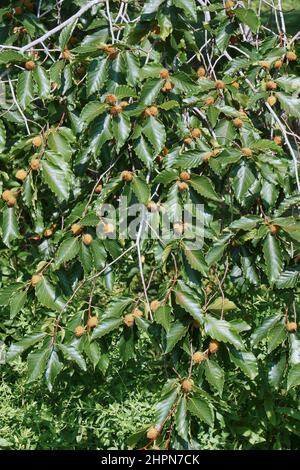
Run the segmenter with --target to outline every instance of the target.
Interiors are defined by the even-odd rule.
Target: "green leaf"
[[[284,271],[282,271],[279,277],[276,282],[276,287],[280,289],[293,288],[294,288],[299,280],[300,276],[300,267],[296,267],[294,268],[290,268]]]
[[[174,386],[168,393],[164,393],[162,397],[162,400],[156,404],[156,417],[155,421],[158,428],[160,428],[166,419],[169,413],[178,397],[178,387],[174,388]]]
[[[69,198],[70,187],[72,179],[72,175],[69,167],[65,161],[60,157],[50,152],[45,152],[45,158],[42,159],[42,175],[45,182],[54,193],[55,193],[59,200],[65,200]]]
[[[131,129],[131,125],[129,117],[121,113],[118,116],[113,118],[112,121],[112,127],[113,135],[116,141],[116,147],[118,153],[123,145],[124,145],[130,134]]]
[[[164,0],[150,0],[145,3],[141,12],[142,16],[150,15],[156,12],[160,5],[166,1]]]
[[[147,142],[143,135],[142,135],[135,141],[134,146],[134,150],[139,159],[144,163],[147,168],[151,168],[153,165],[153,159],[154,153],[153,155],[153,150],[149,144]]]
[[[28,356],[27,360],[28,364],[28,382],[32,382],[36,380],[42,375],[46,368],[48,359],[50,354],[50,350],[48,345],[47,344],[44,348],[38,351],[31,352]]]
[[[123,323],[123,319],[122,318],[113,316],[114,317],[106,317],[101,319],[100,323],[94,330],[92,336],[92,340],[97,339],[95,338],[100,338],[113,330],[117,328]]]
[[[56,378],[60,372],[63,368],[63,363],[59,361],[59,358],[55,350],[52,350],[47,365],[45,373],[46,382],[50,393],[53,389],[54,382]]]
[[[87,126],[107,109],[107,105],[98,101],[92,101],[87,103],[84,107],[81,112],[80,118]]]
[[[269,369],[268,374],[268,381],[271,387],[275,389],[279,387],[282,383],[282,378],[285,370],[286,364],[286,360],[285,355],[282,355],[278,361],[274,363],[272,363]]]
[[[32,72],[28,71],[23,71],[19,76],[17,86],[17,99],[19,104],[22,109],[26,109],[28,105],[32,103],[33,97],[33,87]]]
[[[157,119],[152,116],[150,116],[147,120],[146,124],[142,130],[143,133],[149,141],[150,143],[153,147],[157,155],[158,154],[159,154],[164,146],[166,141],[166,133],[165,128]]]
[[[228,342],[233,345],[238,349],[245,350],[245,347],[242,340],[236,331],[234,330],[232,325],[228,322],[224,320],[220,320],[215,318],[210,315],[205,316],[205,329],[207,334],[212,338],[217,340],[221,342]]]
[[[160,79],[153,79],[151,80],[147,80],[143,86],[141,92],[139,100],[140,104],[143,105],[148,106],[146,105],[151,105],[156,102],[156,99],[164,83],[164,81]]]
[[[209,178],[203,175],[202,176],[198,176],[194,174],[193,173],[189,182],[193,189],[199,194],[205,198],[207,198],[216,201],[220,201],[220,199],[215,191],[215,190],[211,181]]]
[[[266,266],[266,270],[269,281],[272,284],[278,279],[283,269],[283,261],[279,243],[275,236],[269,233],[265,239],[263,246],[263,250]]]
[[[155,322],[163,326],[163,328],[167,331],[169,331],[171,323],[172,318],[171,315],[172,312],[171,307],[167,305],[164,305],[160,307],[154,312],[154,318]]]
[[[222,395],[224,385],[225,377],[224,370],[214,361],[208,358],[205,362],[205,375],[207,380],[213,388],[215,388],[220,395]]]
[[[252,352],[242,351],[238,351],[234,348],[230,348],[229,354],[230,358],[231,361],[238,367],[252,380],[256,379],[255,378],[258,374],[258,367],[256,358]]]
[[[11,297],[10,302],[10,315],[12,319],[20,312],[24,306],[26,302],[27,298],[27,291],[19,291],[21,292],[17,292]]]
[[[200,272],[204,275],[207,275],[208,269],[203,253],[201,250],[197,250],[189,249],[189,245],[185,244],[183,245],[184,251],[184,253],[189,264],[192,268]]]
[[[35,293],[37,298],[42,305],[54,310],[59,311],[63,310],[65,303],[61,296],[61,294],[58,289],[58,287],[51,284],[49,280],[43,276],[39,283],[37,285],[35,289]]]
[[[2,120],[0,120],[0,152],[3,152],[4,148],[5,150],[6,142],[6,130],[4,124]]]
[[[279,93],[276,93],[276,97],[278,98],[281,105],[284,110],[285,111],[286,111],[289,116],[293,116],[299,119],[300,119],[300,99],[296,98],[296,97],[285,94],[281,92],[277,92]]]
[[[87,370],[86,364],[84,359],[80,352],[74,347],[70,345],[59,344],[57,346],[63,353],[66,357],[67,358],[75,362],[79,367],[81,369],[85,371]]]
[[[173,0],[173,4],[178,8],[179,8],[184,11],[184,14],[190,17],[195,21],[197,20],[197,11],[196,4],[195,0]]]
[[[276,83],[286,92],[292,92],[296,91],[300,89],[300,77],[298,77],[294,75],[284,75],[276,79]]]
[[[138,176],[134,176],[134,177],[131,184],[132,184],[132,188],[139,202],[146,204],[149,200],[150,197],[149,188],[144,178]]]
[[[243,163],[239,166],[239,167],[234,178],[233,179],[233,189],[237,200],[242,202],[246,194],[252,185],[255,181],[255,177],[254,175],[247,164]]]
[[[108,59],[94,59],[90,64],[88,68],[87,75],[86,83],[87,93],[88,97],[94,93],[102,88],[107,80],[108,76]]]
[[[193,291],[186,285],[182,281],[178,281],[178,286],[175,292],[176,303],[182,307],[186,311],[197,321],[201,324],[203,324],[204,318],[202,310],[200,306],[200,299],[198,299]]]
[[[280,323],[277,323],[270,331],[268,337],[268,353],[270,353],[280,345],[285,340],[287,336],[287,332],[284,324]]]
[[[243,23],[244,23],[250,27],[251,31],[255,33],[257,30],[260,24],[260,19],[252,9],[241,8],[237,8],[233,11],[235,12],[235,16]]]
[[[179,322],[173,322],[175,323],[171,323],[170,329],[168,331],[166,335],[166,348],[165,352],[166,354],[172,351],[176,344],[184,337],[188,330],[188,327]]]
[[[59,47],[61,51],[64,51],[70,39],[77,24],[77,21],[79,20],[76,20],[72,22],[64,28],[62,30],[59,36]]]
[[[62,242],[57,252],[56,259],[56,265],[58,266],[62,263],[66,262],[73,259],[78,253],[79,252],[80,244],[78,238],[74,237],[72,237]]]
[[[293,334],[289,334],[290,347],[290,351],[289,364],[292,366],[299,364],[300,364],[300,339],[296,336],[298,335],[291,333]]]
[[[14,207],[10,208],[6,207],[3,211],[2,220],[2,238],[3,242],[6,246],[10,247],[12,241],[20,236],[18,224],[16,214],[16,210]]]
[[[276,314],[269,317],[252,333],[251,337],[252,345],[255,346],[262,340],[267,336],[270,330],[275,324],[279,322],[282,317],[282,315],[280,314]]]
[[[231,310],[238,309],[238,308],[235,303],[226,298],[222,299],[222,297],[218,297],[215,301],[208,305],[207,310],[218,311],[216,312],[223,310],[223,312],[226,312]]]
[[[214,415],[212,407],[204,400],[199,398],[189,398],[188,400],[187,407],[190,412],[191,413],[198,418],[203,421],[210,426],[213,426],[214,420]]]
[[[26,336],[21,340],[16,343],[11,344],[7,352],[6,357],[7,362],[11,361],[19,355],[23,353],[26,349],[32,346],[42,340],[47,334],[48,333],[42,332],[38,332]]]
[[[180,437],[186,441],[188,441],[188,433],[189,427],[187,413],[187,402],[186,397],[181,397],[178,402],[175,415],[175,421],[177,432]]]
[[[288,390],[296,386],[300,385],[300,364],[297,364],[290,368],[287,379],[287,386]]]
[[[27,59],[27,57],[23,55],[16,51],[12,50],[2,50],[0,53],[0,64],[7,64],[12,63],[25,62]]]
[[[51,89],[50,81],[48,75],[48,74],[44,68],[40,66],[39,66],[34,69],[33,74],[35,81],[37,85],[39,97],[43,99],[48,97],[50,93]]]

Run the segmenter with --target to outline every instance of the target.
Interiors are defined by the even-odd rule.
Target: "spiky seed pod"
[[[273,140],[275,144],[279,145],[280,147],[282,144],[282,137],[280,136],[275,136]]]
[[[124,317],[123,321],[126,326],[130,328],[134,326],[135,320],[135,316],[132,314],[128,314]]]
[[[11,196],[11,197],[7,199],[6,203],[9,208],[10,206],[10,208],[15,206],[17,202],[17,201],[15,196]]]
[[[178,189],[181,193],[182,192],[186,191],[188,188],[188,184],[185,182],[179,182],[177,183]]]
[[[135,308],[132,312],[132,314],[135,318],[139,318],[143,316],[143,311],[139,310],[141,309]]]
[[[131,171],[128,171],[126,170],[121,173],[121,178],[122,180],[127,182],[131,182],[133,178],[133,175]]]
[[[116,48],[107,46],[104,50],[110,60],[114,60],[118,55],[119,52]]]
[[[127,108],[125,107],[129,106],[129,102],[127,101],[122,101],[121,100],[120,105],[122,108]]]
[[[203,353],[203,352],[198,351],[193,354],[193,362],[196,364],[198,364],[202,362],[206,359],[206,357]]]
[[[172,90],[174,87],[173,83],[169,80],[166,80],[165,84],[164,85],[161,90],[164,92],[168,92]]]
[[[216,353],[219,349],[219,342],[215,340],[211,340],[209,344],[209,348],[208,348],[210,353],[212,354]]]
[[[296,53],[292,51],[288,51],[286,55],[287,60],[291,62],[296,61],[297,61],[297,57]]]
[[[157,107],[156,106],[152,106],[149,108],[150,114],[150,115],[155,117],[156,116],[158,115],[159,111]]]
[[[63,52],[62,55],[65,60],[71,60],[72,58],[72,54],[70,50],[66,48]]]
[[[274,235],[278,234],[280,230],[280,226],[279,226],[275,224],[270,224],[269,227],[269,229],[272,235]]]
[[[92,244],[93,240],[93,239],[92,235],[91,235],[87,233],[82,236],[82,240],[84,244],[84,245],[89,246]]]
[[[151,116],[151,112],[150,107],[146,108],[145,108],[144,112],[144,116],[147,117]]]
[[[74,236],[77,236],[81,234],[83,229],[83,226],[80,224],[76,223],[71,226],[71,231]]]
[[[200,78],[202,78],[206,76],[206,71],[204,67],[199,67],[197,70],[197,76]]]
[[[207,103],[205,104],[209,106],[213,104],[214,104],[215,100],[212,96],[208,96],[210,97],[207,97],[205,103]]]
[[[165,79],[169,78],[169,71],[166,69],[161,69],[159,73],[161,79]]]
[[[236,81],[235,81],[231,84],[234,88],[238,89],[240,86],[240,84]]]
[[[122,113],[123,109],[122,106],[118,105],[117,105],[110,107],[110,114],[114,115],[112,116],[116,116],[121,113]]]
[[[194,140],[190,137],[185,137],[183,141],[185,145],[191,145],[193,141]]]
[[[103,229],[104,233],[108,235],[109,234],[113,234],[115,232],[115,228],[113,224],[111,223],[105,223]]]
[[[175,234],[178,235],[182,235],[182,234],[184,231],[184,224],[182,223],[176,222],[175,224],[174,222],[173,229]]]
[[[235,2],[232,0],[226,0],[225,5],[225,9],[228,10],[232,9],[235,5]]]
[[[159,208],[158,204],[153,201],[149,201],[147,204],[147,209],[152,212],[158,212]]]
[[[181,181],[186,181],[190,180],[191,176],[190,175],[187,171],[182,171],[184,172],[181,172],[179,176]]]
[[[25,170],[21,169],[17,171],[15,177],[16,175],[16,179],[22,182],[26,179],[27,175],[27,172]]]
[[[74,333],[76,337],[80,337],[84,335],[83,334],[85,333],[85,328],[83,326],[79,325],[75,328]]]
[[[162,150],[162,154],[165,156],[168,154],[169,150],[165,145]]]
[[[287,322],[286,327],[287,331],[290,332],[295,332],[297,329],[297,323],[295,322]]]
[[[161,302],[157,300],[153,300],[150,304],[150,308],[152,312],[154,312],[161,306]]]
[[[277,83],[272,80],[268,80],[270,81],[267,81],[266,86],[267,90],[272,90],[272,91],[277,89]]]
[[[93,328],[97,326],[98,322],[98,318],[95,316],[93,316],[89,318],[87,322],[87,326],[90,328]]]
[[[189,379],[184,379],[182,383],[181,382],[181,387],[184,392],[187,393],[191,392],[193,388],[193,381]]]
[[[241,151],[242,155],[246,157],[251,157],[252,155],[253,154],[251,149],[246,147],[244,148],[242,148]]]
[[[37,171],[40,167],[40,160],[38,159],[32,159],[30,163],[30,166],[33,171]]]
[[[1,196],[4,201],[6,202],[11,198],[15,196],[13,194],[12,191],[9,190],[5,190],[2,194]]]
[[[45,230],[43,234],[44,234],[44,237],[49,238],[53,235],[53,229],[49,228]]]
[[[151,440],[155,440],[157,439],[159,435],[159,431],[154,427],[150,427],[147,432],[147,438]]]
[[[221,80],[216,80],[215,83],[215,88],[219,90],[221,90],[225,89],[225,83]]]
[[[35,69],[36,67],[36,63],[35,65],[34,61],[30,60],[32,61],[27,61],[25,64],[25,69],[29,71],[31,71]]]
[[[115,95],[111,94],[110,94],[105,97],[105,101],[107,104],[111,104],[112,105],[116,103],[117,101],[117,97]]]
[[[32,143],[34,147],[40,147],[43,143],[43,138],[41,136],[37,136],[32,139]]]
[[[284,62],[280,59],[276,61],[275,60],[274,67],[274,68],[279,69],[282,67],[283,63]]]
[[[265,69],[269,69],[270,67],[270,63],[267,61],[259,61],[259,65],[263,68]]]
[[[203,160],[204,162],[208,162],[213,156],[213,152],[206,152],[203,156]]]
[[[235,118],[233,121],[233,123],[236,128],[240,128],[243,127],[243,121],[239,118]]]
[[[273,96],[269,96],[267,99],[267,101],[270,106],[274,106],[276,104],[277,100],[277,98],[276,97],[272,95]]]
[[[191,136],[195,139],[200,138],[202,133],[201,130],[202,129],[197,128],[193,128],[191,131]]]
[[[31,279],[31,286],[35,287],[42,279],[42,276],[39,274],[34,274]]]
[[[102,184],[98,184],[96,187],[94,192],[97,194],[100,194],[102,192],[102,188],[103,188]]]

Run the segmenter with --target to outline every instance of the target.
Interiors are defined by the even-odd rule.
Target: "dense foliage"
[[[300,339],[297,331],[299,304],[300,250],[300,198],[299,153],[300,86],[297,35],[290,35],[278,0],[274,30],[264,25],[260,17],[261,2],[192,0],[108,1],[98,0],[28,1],[3,1],[0,10],[0,71],[1,75],[0,160],[1,219],[0,224],[0,338],[5,343],[1,350],[4,375],[18,374],[24,368],[21,359],[27,361],[28,379],[22,386],[27,395],[33,387],[47,412],[67,403],[74,410],[92,407],[91,393],[100,386],[108,408],[102,422],[97,414],[97,406],[75,426],[73,438],[84,447],[209,448],[207,435],[217,448],[298,448],[300,431],[297,399],[300,382]],[[121,235],[117,221],[100,210],[105,202],[117,208],[123,199],[144,205],[135,240]],[[101,427],[120,411],[109,400],[110,392],[139,413],[121,415],[126,431],[117,437],[101,433]],[[204,225],[204,243],[196,250],[181,219],[183,205]],[[158,225],[167,214],[172,221],[175,237],[166,241]],[[22,438],[0,441],[0,445],[27,446]],[[158,237],[145,237],[145,227],[160,232]],[[76,413],[61,418],[74,425]],[[87,433],[93,433],[95,443],[87,444]],[[122,220],[127,209],[119,211]],[[40,441],[39,448],[50,445]]]

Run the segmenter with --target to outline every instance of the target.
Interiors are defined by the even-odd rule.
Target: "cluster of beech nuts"
[[[96,327],[98,323],[98,319],[97,316],[90,316],[92,317],[88,318],[86,326],[89,331],[90,328],[94,328]],[[83,336],[86,330],[85,326],[79,325],[75,327],[74,333],[76,337],[80,337]]]
[[[122,113],[123,109],[129,105],[128,101],[124,101],[118,102],[118,98],[113,94],[109,94],[105,96],[105,101],[109,106],[110,104],[110,113],[112,116],[116,116],[121,113]]]
[[[71,227],[71,231],[74,236],[78,236],[82,234],[83,228],[83,226],[82,225],[78,223],[74,223]],[[91,245],[93,241],[93,237],[91,234],[87,233],[86,233],[82,235],[82,241],[84,245],[89,246]]]

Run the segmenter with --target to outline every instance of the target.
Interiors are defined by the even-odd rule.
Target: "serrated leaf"
[[[192,174],[191,178],[189,182],[193,189],[199,194],[205,198],[207,198],[216,201],[220,201],[220,199],[217,194],[210,179],[204,175],[200,176],[199,176]]]
[[[143,128],[142,131],[153,147],[156,153],[159,154],[164,146],[166,141],[166,134],[165,127],[157,119],[151,116],[147,120],[146,124]]]
[[[232,325],[228,322],[224,320],[220,320],[215,318],[210,315],[205,316],[205,330],[208,335],[212,338],[218,340],[218,341],[227,343],[228,342],[233,345],[240,350],[246,350],[242,340],[236,331],[234,330]]]
[[[94,330],[92,336],[92,340],[99,338],[107,334],[113,330],[117,328],[123,323],[123,319],[119,317],[106,317],[101,319],[100,323]]]
[[[188,427],[187,406],[187,402],[186,397],[181,397],[178,402],[175,415],[175,420],[177,432],[180,437],[186,441],[188,441],[188,431],[189,425]]]
[[[187,403],[187,407],[190,412],[191,413],[198,418],[203,421],[210,426],[213,426],[214,420],[214,415],[213,411],[211,407],[205,400],[198,398],[190,398]]]
[[[79,367],[81,369],[85,371],[87,370],[86,363],[81,353],[74,347],[70,345],[58,344],[57,346],[63,353],[65,357],[75,362]]]
[[[253,381],[258,374],[258,369],[257,360],[253,353],[252,352],[244,351],[238,351],[234,348],[230,348],[229,355],[232,362],[238,367]]]
[[[28,382],[32,382],[38,379],[44,372],[46,368],[48,359],[50,354],[50,350],[48,346],[46,345],[47,346],[42,349],[37,351],[31,352],[28,356],[27,360],[28,366]]]
[[[279,243],[275,236],[274,236],[269,233],[265,239],[263,246],[264,257],[266,265],[266,270],[269,281],[272,284],[278,279],[283,269],[283,261]]]
[[[63,363],[61,362],[60,361],[58,356],[55,350],[52,350],[47,365],[45,373],[46,382],[50,393],[53,389],[53,385],[56,378],[58,374],[59,374],[63,367]]]
[[[210,384],[211,386],[217,390],[220,395],[222,395],[224,385],[225,377],[224,370],[214,361],[208,358],[205,362],[205,375],[207,380]]]
[[[102,88],[107,80],[108,76],[108,63],[107,59],[94,59],[90,64],[88,68],[86,81],[87,95],[89,96]]]
[[[184,337],[188,330],[188,327],[179,322],[173,322],[175,323],[171,323],[171,325],[166,335],[166,348],[165,352],[166,354],[172,351],[176,344]]]
[[[202,325],[204,318],[203,313],[200,304],[200,299],[198,299],[193,291],[181,281],[178,284],[178,288],[176,289],[175,294],[176,303],[182,307],[186,311],[197,321]]]
[[[58,289],[58,287],[51,284],[49,280],[43,276],[39,283],[37,285],[35,289],[35,293],[37,298],[42,305],[54,310],[59,311],[63,310],[65,303],[61,296],[61,294]]]
[[[252,333],[251,337],[252,345],[255,346],[263,339],[268,335],[270,329],[278,322],[279,322],[282,317],[282,315],[280,314],[276,314],[271,316],[264,320],[264,322]]]
[[[300,364],[298,364],[291,367],[288,373],[287,382],[287,386],[288,390],[299,385],[300,385]]]
[[[48,97],[50,93],[51,89],[50,80],[47,72],[43,67],[39,66],[38,66],[34,69],[33,74],[34,78],[37,85],[39,97],[43,99]]]
[[[17,86],[17,99],[19,104],[22,109],[26,109],[28,105],[32,102],[33,98],[33,87],[32,72],[28,71],[23,71],[19,76]]]
[[[63,241],[59,247],[56,257],[56,263],[58,267],[60,264],[71,260],[78,254],[80,246],[78,238],[74,237]]]
[[[2,237],[3,243],[9,247],[11,246],[11,242],[20,236],[18,224],[16,214],[16,210],[14,207],[10,208],[6,207],[3,211],[2,220]]]

